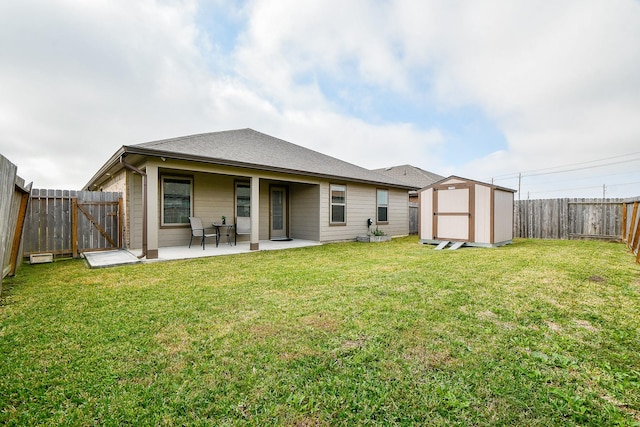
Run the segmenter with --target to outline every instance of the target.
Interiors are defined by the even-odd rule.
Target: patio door
[[[271,187],[270,194],[270,239],[287,239],[287,192],[285,187]]]

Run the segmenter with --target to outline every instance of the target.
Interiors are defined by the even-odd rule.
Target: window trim
[[[347,184],[330,183],[329,188],[329,225],[334,226],[343,226],[347,224]],[[344,203],[334,203],[332,196],[332,191],[334,187],[342,187],[344,192]],[[344,216],[343,221],[333,221],[333,206],[344,206]]]
[[[183,223],[165,223],[165,179],[173,179],[189,181],[190,189],[190,209],[189,216],[194,216],[194,177],[185,175],[162,174],[160,177],[160,224],[161,228],[180,228],[189,226],[189,222]]]
[[[248,181],[241,180],[237,180],[234,184],[234,213],[235,217],[234,220],[239,217],[238,216],[238,187],[241,186],[246,186],[249,190],[249,216],[246,217],[250,218],[251,216],[251,183]]]
[[[376,224],[389,224],[389,190],[385,188],[376,188]],[[383,192],[381,191],[386,192],[386,197],[387,201],[386,205],[384,204],[380,204],[379,197],[379,192]],[[386,220],[380,220],[379,215],[379,209],[382,207],[386,208]]]

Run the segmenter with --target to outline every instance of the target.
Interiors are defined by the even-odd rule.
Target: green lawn
[[[0,307],[0,424],[7,425],[452,425],[637,425],[640,421],[640,268],[624,245],[596,242],[519,240],[503,248],[435,251],[412,237],[379,244],[346,243],[299,249],[89,270],[81,260],[22,267],[17,277],[2,282],[7,292]]]

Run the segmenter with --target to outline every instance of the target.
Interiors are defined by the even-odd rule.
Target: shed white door
[[[434,193],[434,217],[433,222],[434,238],[438,240],[448,240],[471,241],[471,228],[472,224],[471,217],[471,199],[472,193],[469,187],[460,188],[457,186],[448,188],[438,189]]]
[[[286,189],[282,187],[271,187],[270,204],[271,208],[270,213],[270,239],[287,238],[287,216],[286,193]]]

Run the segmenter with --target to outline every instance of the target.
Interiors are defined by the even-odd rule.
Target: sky
[[[640,0],[561,0],[557,1],[469,0],[265,0],[243,1],[213,0],[22,0],[0,2],[0,153],[18,166],[18,174],[37,188],[80,189],[121,146],[200,133],[250,128],[370,169],[409,164],[444,176],[457,175],[519,190],[517,198],[596,197],[640,196]]]

